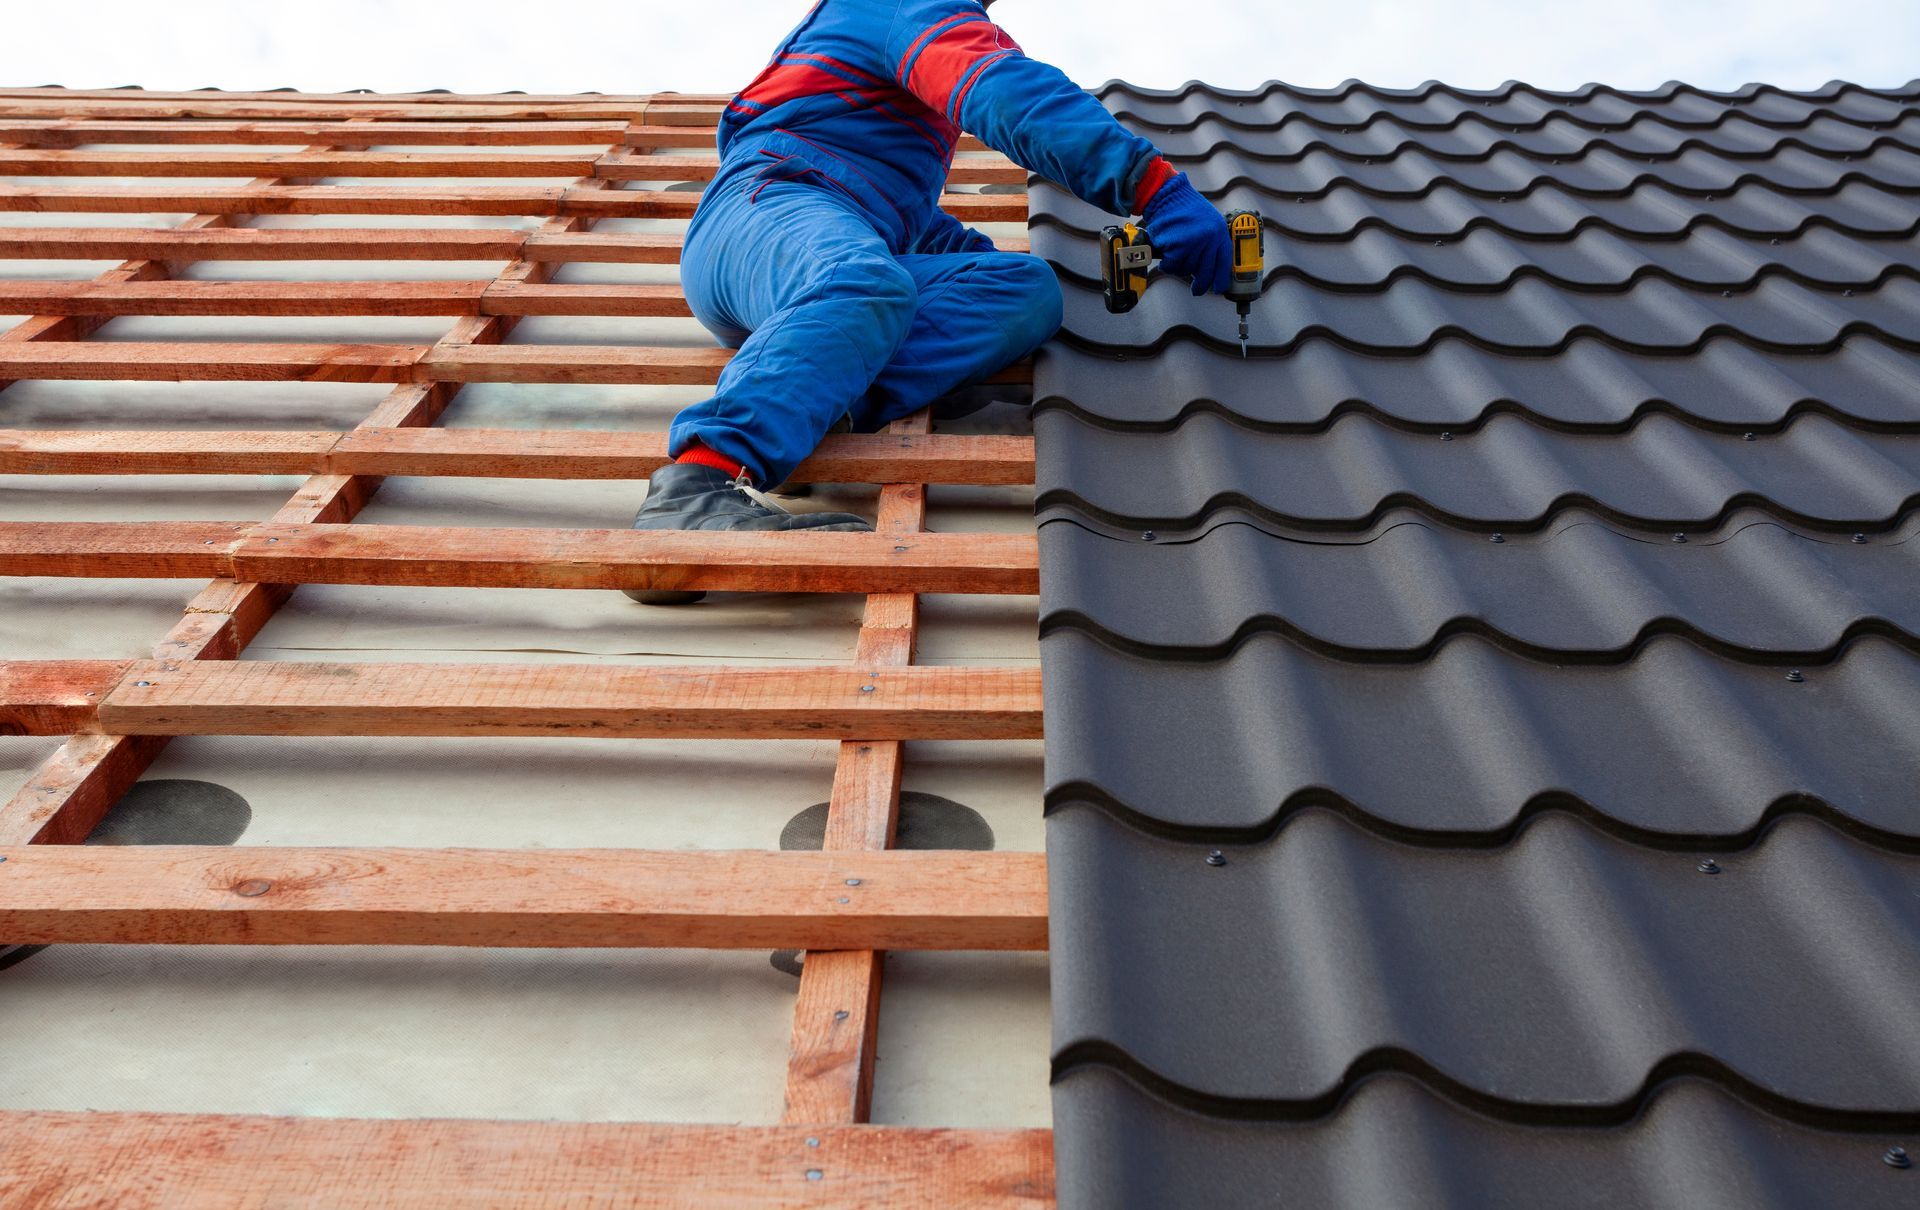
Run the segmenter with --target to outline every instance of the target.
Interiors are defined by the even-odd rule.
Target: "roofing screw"
[[[856,887],[861,885],[861,879],[857,878],[850,878],[846,880],[844,885]]]
[[[1449,441],[1453,440],[1453,434],[1449,431],[1440,433],[1440,441]]]
[[[1227,859],[1222,851],[1216,849],[1209,852],[1205,860],[1208,865],[1214,867],[1220,867],[1227,864]]]
[[[1847,289],[1843,291],[1843,297],[1853,297],[1854,293],[1853,289]]]
[[[1148,530],[1141,533],[1141,540],[1147,542],[1152,542],[1156,540],[1156,535],[1154,531]]]
[[[1904,1148],[1896,1145],[1889,1148],[1883,1155],[1883,1162],[1889,1166],[1898,1169],[1905,1169],[1911,1166],[1912,1162],[1908,1154]]]
[[[1868,541],[1865,533],[1856,533],[1851,536],[1850,541],[1854,544],[1864,544]]]
[[[818,1148],[820,1145],[820,1140],[816,1137],[808,1137],[806,1140],[806,1145],[811,1148]]]
[[[1686,534],[1681,532],[1677,532],[1672,535],[1671,541],[1675,544],[1685,544],[1688,540]]]
[[[850,899],[846,897],[841,897],[837,899],[837,903],[842,904],[850,904]]]
[[[1724,298],[1729,298],[1732,296],[1732,292],[1729,288],[1721,292],[1721,296]]]
[[[1773,238],[1769,240],[1769,246],[1778,246],[1779,242],[1778,238]]]
[[[151,681],[136,681],[136,687],[150,687],[152,683]]]
[[[4,863],[7,859],[7,857],[3,855],[0,855],[0,863]]]
[[[1716,875],[1722,872],[1722,868],[1712,858],[1707,858],[1698,863],[1696,868],[1700,873],[1708,875]]]
[[[871,693],[875,691],[875,686],[870,684],[864,685],[860,688],[860,693]]]
[[[1434,246],[1439,247],[1444,247],[1444,240],[1436,239],[1434,242]]]
[[[1499,533],[1495,533],[1490,536],[1489,541],[1496,544],[1504,543],[1506,540],[1503,534]]]
[[[1743,433],[1742,440],[1746,442],[1752,442],[1756,440],[1756,433],[1749,431]]]
[[[849,1010],[836,1010],[834,1017],[834,1021],[844,1021],[848,1019],[850,1015]]]
[[[272,888],[272,881],[256,878],[243,881],[235,885],[232,889],[235,894],[244,897],[258,897]]]
[[[1790,669],[1785,675],[1785,679],[1792,683],[1801,683],[1805,679],[1803,673],[1797,669]]]
[[[807,1169],[805,1178],[809,1181],[819,1181],[823,1179],[823,1171],[819,1169]]]

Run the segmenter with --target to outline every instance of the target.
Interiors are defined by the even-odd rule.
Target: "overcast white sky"
[[[1352,77],[1398,87],[1432,79],[1485,88],[1513,77],[1550,88],[1596,81],[1643,88],[1672,79],[1723,89],[1753,80],[1805,88],[1839,78],[1882,87],[1920,76],[1920,0],[1364,0],[1000,0],[993,14],[1033,55],[1054,62],[1085,85],[1117,77],[1162,87],[1194,78],[1244,88],[1272,78],[1321,87]],[[805,0],[442,0],[0,0],[9,37],[0,48],[0,85],[263,88],[571,92],[734,91],[806,8]]]

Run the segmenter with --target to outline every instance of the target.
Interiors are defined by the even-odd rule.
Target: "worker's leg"
[[[913,321],[916,296],[915,278],[894,256],[868,219],[844,195],[816,183],[779,181],[732,189],[716,200],[690,235],[682,263],[683,284],[692,310],[724,343],[738,343],[738,353],[723,373],[712,397],[681,412],[671,427],[670,451],[677,456],[696,443],[743,465],[759,484],[778,483],[815,448],[830,426],[849,411],[895,354]]]
[[[863,397],[854,417],[856,428],[870,431],[922,408],[943,394],[979,382],[1033,352],[1056,332],[1062,321],[1061,291],[1054,270],[1042,259],[1028,255],[987,252],[904,256],[898,261],[914,278],[919,305],[905,339]]]

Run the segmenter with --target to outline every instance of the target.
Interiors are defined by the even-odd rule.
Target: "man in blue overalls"
[[[1225,219],[1144,140],[1126,131],[1097,101],[1052,67],[1029,58],[987,15],[983,0],[821,0],[781,45],[768,66],[726,109],[717,132],[722,161],[690,224],[682,259],[682,283],[693,314],[723,343],[738,348],[711,397],[680,412],[671,427],[669,451],[677,460],[654,475],[636,529],[866,530],[872,527],[852,513],[791,514],[766,504],[754,486],[780,483],[834,429],[873,431],[1030,354],[1056,331],[1063,316],[1058,283],[1044,260],[996,251],[992,241],[946,214],[938,204],[961,130],[1106,211],[1144,215],[1165,272],[1192,279],[1194,294],[1226,289],[1232,269]],[[633,593],[649,603],[674,603],[698,594]]]

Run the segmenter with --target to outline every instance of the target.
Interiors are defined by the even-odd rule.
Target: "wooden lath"
[[[924,534],[926,483],[1031,484],[1031,440],[934,434],[924,413],[880,434],[831,437],[794,479],[884,483],[877,534],[721,535],[350,526],[387,474],[579,479],[645,478],[666,460],[662,433],[445,430],[431,427],[463,382],[708,385],[732,354],[713,347],[503,345],[521,316],[687,316],[677,285],[555,284],[566,263],[677,264],[679,235],[592,232],[595,219],[691,217],[698,194],[629,185],[711,180],[719,96],[568,97],[0,90],[0,173],[66,180],[0,187],[0,213],[192,214],[179,228],[0,227],[0,258],[125,260],[94,281],[0,281],[0,312],[35,316],[0,339],[0,385],[15,379],[386,382],[394,389],[352,432],[0,432],[0,474],[305,474],[311,477],[267,522],[0,526],[0,574],[183,576],[210,580],[148,659],[0,663],[0,731],[71,736],[0,813],[0,938],[15,942],[694,946],[805,949],[782,1128],[322,1121],[177,1115],[0,1113],[0,1136],[29,1145],[31,1185],[116,1204],[424,1205],[474,1199],[589,1200],[603,1193],[759,1205],[1051,1204],[1049,1132],[897,1130],[867,1127],[885,950],[1045,948],[1045,868],[1039,854],[891,852],[906,740],[1037,736],[1040,680],[1033,668],[913,667],[919,592],[1033,593],[1038,579],[1032,535]],[[841,740],[823,853],[81,848],[79,844],[175,734],[803,737]],[[297,583],[852,592],[869,594],[857,648],[841,667],[414,665],[237,662]],[[89,343],[101,322],[133,315],[445,315],[453,326],[434,344]],[[496,278],[424,282],[181,281],[192,260],[497,261]],[[243,225],[253,215],[445,216],[460,227],[262,230]],[[1025,196],[950,192],[941,205],[964,222],[1025,222]],[[952,187],[1023,183],[1024,172],[966,139]],[[486,217],[545,217],[537,231],[464,225]],[[62,1158],[104,1151],[123,1157],[108,1170]],[[13,1197],[21,1168],[0,1172],[0,1202]],[[251,175],[243,186],[170,178]],[[996,381],[1029,382],[1030,366],[1013,366]],[[394,183],[315,184],[335,175]]]
[[[402,428],[311,431],[0,430],[0,474],[345,474],[540,479],[643,479],[669,461],[665,433],[606,430],[516,430]],[[1032,438],[1000,435],[929,435],[893,433],[832,435],[788,477],[790,482],[1024,485],[1034,480],[1034,450]]]
[[[112,1206],[117,1210],[228,1210],[271,1205],[278,1210],[437,1210],[452,1206],[591,1206],[760,1207],[766,1210],[863,1206],[931,1210],[965,1207],[1037,1207],[1053,1203],[1052,1136],[1045,1130],[964,1130],[863,1126],[752,1127],[444,1120],[403,1121],[118,1113],[0,1113],[13,1161],[0,1169],[0,1204],[30,1203],[48,1189],[67,1192],[59,1206]]]
[[[1038,950],[1047,944],[1044,856],[1026,853],[535,850],[42,845],[0,848],[0,934],[21,943],[293,945],[380,945],[749,949],[868,947],[923,950]]]
[[[691,218],[699,197],[691,193],[624,189],[601,195],[579,187],[495,186],[426,187],[388,186],[212,186],[185,184],[177,186],[0,186],[0,212],[141,213],[189,212],[230,215],[353,214],[472,216],[513,215],[594,218]],[[941,198],[941,209],[966,223],[1025,221],[1025,197],[950,192]]]
[[[783,533],[390,526],[302,523],[164,522],[0,522],[0,573],[18,576],[142,578],[229,578],[271,584],[330,583],[416,586],[598,589],[657,588],[724,591],[861,593],[918,591],[968,594],[1037,592],[1038,546],[1032,535],[930,533],[907,535],[822,532]]]

